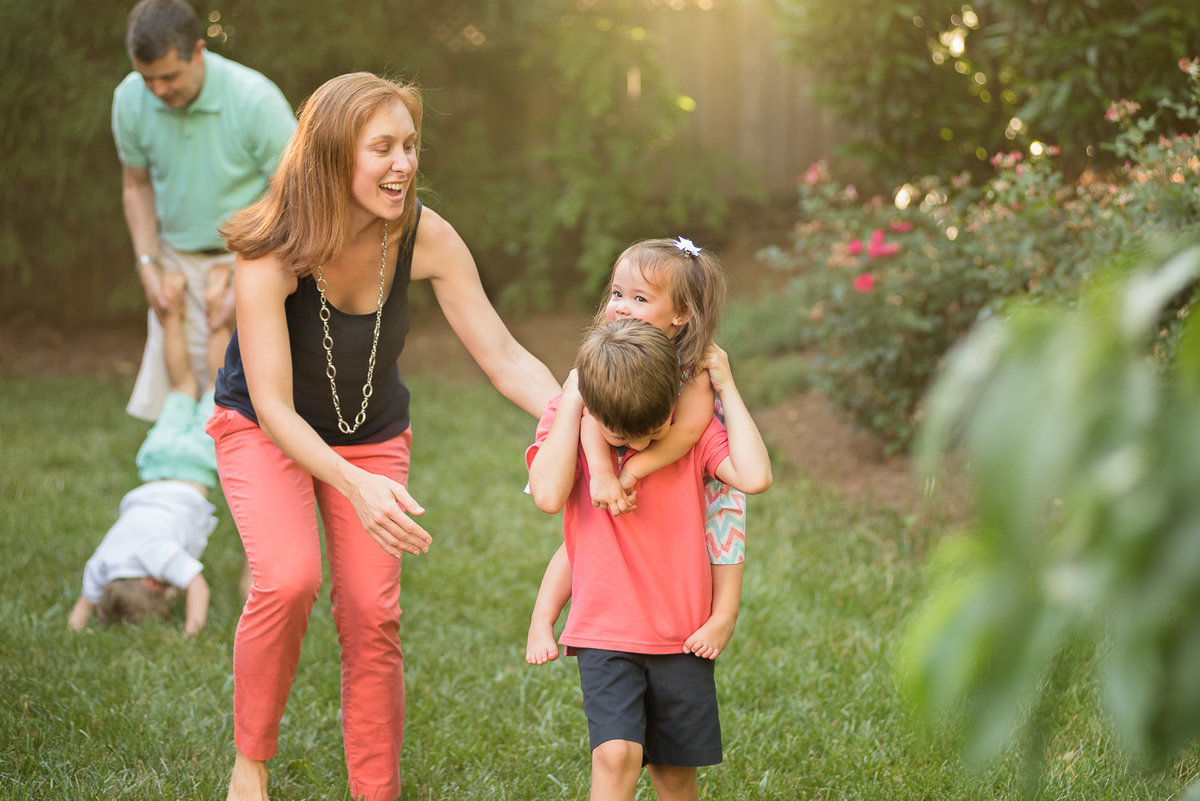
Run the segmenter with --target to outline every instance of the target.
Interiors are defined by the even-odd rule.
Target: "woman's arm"
[[[680,459],[697,443],[712,420],[714,407],[714,393],[706,370],[686,382],[678,398],[671,426],[663,438],[654,442],[645,450],[634,455],[626,461],[621,471],[622,485],[627,488],[659,469]]]
[[[274,444],[316,478],[331,485],[348,498],[367,532],[391,555],[427,552],[432,537],[408,515],[424,512],[404,486],[388,478],[357,468],[335,452],[294,409],[289,336],[284,307],[285,298],[296,289],[296,279],[272,255],[256,260],[245,260],[239,255],[235,272],[235,288],[239,339],[248,388],[261,429]]]
[[[535,417],[540,416],[548,401],[558,393],[560,387],[548,368],[515,340],[493,308],[483,289],[474,260],[462,239],[447,221],[426,207],[420,218],[414,250],[412,269],[412,280],[429,279],[443,313],[458,337],[495,387],[507,398]]]

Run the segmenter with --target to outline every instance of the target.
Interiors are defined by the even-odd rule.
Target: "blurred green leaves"
[[[1200,19],[1191,0],[1050,2],[1046,0],[993,0],[987,3],[875,0],[773,0],[779,12],[781,38],[787,51],[816,74],[814,94],[850,132],[838,155],[861,160],[871,179],[887,184],[930,171],[982,170],[987,157],[1037,139],[1059,145],[1072,174],[1106,157],[1095,147],[1108,137],[1100,116],[1111,101],[1128,98],[1147,104],[1170,93],[1177,59],[1194,56],[1200,39]]]
[[[1021,305],[980,325],[952,351],[931,390],[916,444],[917,460],[927,476],[963,462],[976,492],[977,529],[941,544],[932,562],[935,589],[911,620],[898,663],[909,695],[928,716],[951,713],[964,720],[967,756],[978,765],[1000,754],[1032,713],[1032,727],[1047,725],[1042,711],[1057,703],[1048,684],[1061,657],[1076,642],[1098,649],[1105,704],[1130,753],[1148,762],[1170,756],[1200,733],[1200,385],[1196,322],[1186,303],[1200,274],[1200,247],[1177,251],[1161,266],[1097,285],[1075,310]],[[1151,346],[1174,316],[1185,317],[1177,359],[1169,364],[1150,358]]]
[[[265,74],[277,83],[294,107],[335,74],[364,70],[413,80],[422,88],[426,104],[421,179],[424,200],[450,218],[475,255],[488,290],[514,307],[535,307],[582,295],[591,306],[616,254],[631,240],[675,231],[706,240],[727,219],[728,203],[717,189],[719,171],[735,168],[727,157],[705,149],[683,131],[691,114],[679,105],[679,91],[657,56],[661,44],[647,28],[653,3],[491,0],[450,3],[363,0],[344,12],[323,3],[289,0],[215,0],[195,7],[209,22],[207,46]],[[0,308],[86,321],[144,314],[145,302],[134,272],[120,201],[120,168],[108,127],[112,90],[131,68],[122,45],[128,4],[84,4],[63,0],[28,3],[0,0],[0,23],[8,33],[0,50],[0,105],[12,123],[0,130],[5,157],[0,163],[0,279],[6,287]],[[637,94],[628,89],[631,70],[639,76]]]

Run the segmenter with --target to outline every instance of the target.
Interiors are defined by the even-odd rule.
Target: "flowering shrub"
[[[1057,149],[1034,142],[1027,150],[998,153],[990,159],[995,173],[979,187],[964,173],[945,179],[931,175],[900,186],[890,201],[877,197],[861,200],[855,187],[834,181],[828,164],[819,161],[798,177],[799,213],[790,246],[766,248],[758,258],[791,277],[784,292],[743,316],[745,328],[760,328],[766,318],[788,309],[769,342],[760,331],[731,331],[739,348],[771,348],[776,355],[799,350],[810,354],[807,380],[898,450],[907,446],[915,427],[919,404],[943,354],[981,318],[994,313],[1016,296],[1072,303],[1092,274],[1132,247],[1153,247],[1159,234],[1195,242],[1200,227],[1200,134],[1155,135],[1159,111],[1140,118],[1138,104],[1118,101],[1107,114],[1118,127],[1112,147],[1127,163],[1110,176],[1085,175],[1068,183],[1056,166]],[[1200,120],[1200,61],[1180,63],[1191,83],[1190,101],[1162,100],[1159,105],[1182,120]]]

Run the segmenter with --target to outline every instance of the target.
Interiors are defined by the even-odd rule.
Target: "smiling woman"
[[[242,538],[253,579],[235,638],[234,701],[236,756],[228,798],[264,799],[267,786],[267,762],[276,752],[278,731],[323,569],[315,506],[323,518],[333,613],[343,647],[342,677],[343,729],[351,795],[384,801],[400,794],[399,760],[404,724],[404,670],[398,634],[401,555],[428,552],[433,538],[413,518],[425,510],[406,490],[411,440],[409,394],[396,366],[409,328],[408,284],[427,278],[453,331],[502,394],[535,416],[559,389],[549,370],[514,340],[484,295],[473,258],[451,224],[422,206],[415,193],[423,105],[417,88],[359,72],[327,81],[301,107],[297,132],[284,153],[267,196],[232,219],[224,230],[229,248],[237,254],[238,327],[219,378],[210,433],[216,442],[222,486]]]

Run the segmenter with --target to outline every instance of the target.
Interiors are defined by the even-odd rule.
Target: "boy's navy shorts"
[[[714,661],[688,654],[650,655],[576,647],[585,713],[588,719],[591,749],[614,738],[636,742],[643,746],[643,764],[696,767],[722,762],[721,734],[714,676]]]

